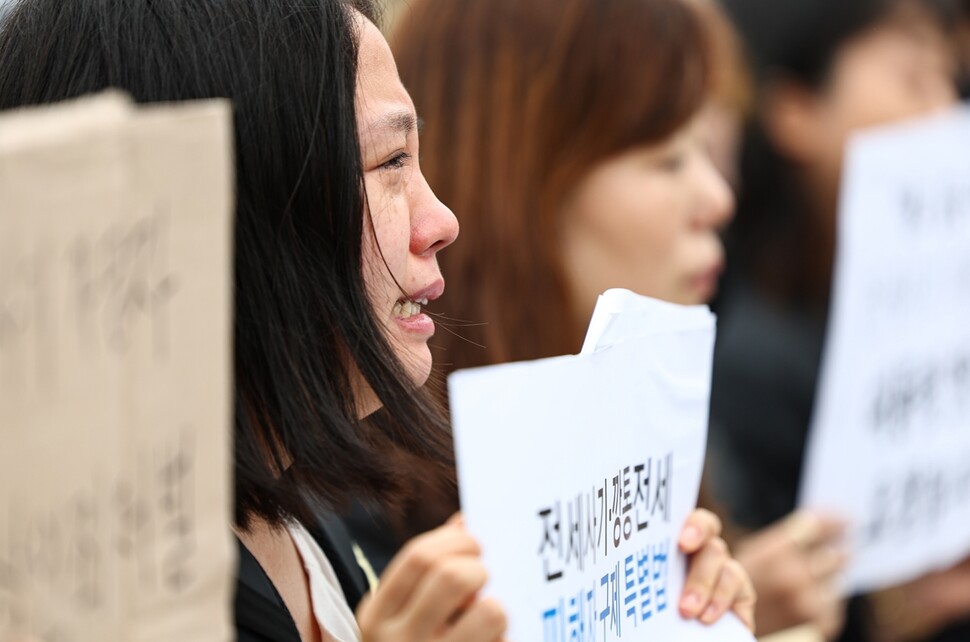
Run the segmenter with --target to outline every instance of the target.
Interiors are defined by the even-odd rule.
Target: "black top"
[[[237,537],[239,564],[234,604],[236,632],[238,642],[300,642],[300,637],[296,626],[281,597],[258,562]],[[366,578],[356,562],[350,537],[340,520],[332,515],[324,514],[314,526],[307,529],[320,546],[334,570],[351,610],[355,610],[367,589]]]
[[[813,406],[826,322],[823,312],[799,311],[773,304],[740,282],[726,292],[720,303],[711,397],[711,416],[709,466],[716,499],[729,510],[732,522],[746,529],[761,528],[787,515],[795,506],[805,444]]]

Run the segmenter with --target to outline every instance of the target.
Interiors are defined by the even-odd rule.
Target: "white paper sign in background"
[[[751,641],[752,637],[736,618],[728,615],[711,628],[681,619],[677,607],[685,576],[685,558],[676,551],[681,525],[695,506],[705,450],[715,320],[711,313],[649,301],[628,293],[611,293],[600,302],[610,308],[591,329],[588,354],[457,372],[449,380],[463,512],[470,530],[481,542],[490,576],[488,593],[498,598],[509,613],[509,638],[515,642],[578,640],[679,640]],[[641,336],[630,336],[623,329],[627,313],[637,319],[657,318],[658,325],[639,328]]]
[[[841,204],[834,295],[822,372],[805,468],[801,504],[837,512],[850,519],[850,561],[843,584],[847,594],[885,587],[956,562],[970,552],[970,152],[970,110],[962,108],[944,115],[860,135],[849,145]]]

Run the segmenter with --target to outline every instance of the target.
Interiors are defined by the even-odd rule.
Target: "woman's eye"
[[[411,158],[411,153],[401,151],[380,166],[381,169],[399,169],[405,167]]]
[[[684,165],[686,161],[686,154],[682,153],[677,153],[666,156],[659,161],[659,168],[664,171],[675,172],[681,169]]]

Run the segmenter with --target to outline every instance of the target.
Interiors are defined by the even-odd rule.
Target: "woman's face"
[[[793,121],[803,132],[789,137],[796,141],[794,157],[806,170],[826,209],[833,212],[837,200],[845,146],[852,133],[858,129],[918,116],[953,105],[957,99],[955,80],[955,58],[945,32],[922,11],[903,5],[899,10],[881,23],[863,32],[846,43],[834,58],[828,80]]]
[[[662,144],[637,147],[601,162],[584,176],[564,205],[562,220],[562,252],[579,319],[588,320],[598,295],[608,288],[625,288],[649,296],[681,304],[700,304],[713,297],[725,257],[719,233],[732,217],[734,203],[732,193],[711,162],[705,146],[701,118],[697,118]]]
[[[417,120],[413,103],[401,82],[390,50],[383,36],[372,23],[361,17],[361,28],[357,96],[357,118],[361,141],[366,192],[369,205],[362,242],[364,276],[370,300],[391,344],[413,382],[419,386],[425,382],[430,372],[432,360],[427,343],[436,330],[433,320],[421,311],[422,307],[443,294],[444,284],[436,259],[437,252],[454,241],[458,233],[457,219],[433,194],[419,168]],[[376,408],[372,392],[368,392],[370,403],[362,403],[364,412]]]

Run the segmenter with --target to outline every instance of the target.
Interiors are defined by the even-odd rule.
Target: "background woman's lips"
[[[719,261],[710,268],[700,273],[691,280],[693,287],[700,291],[705,300],[713,296],[717,290],[720,278],[724,270],[724,261]]]

